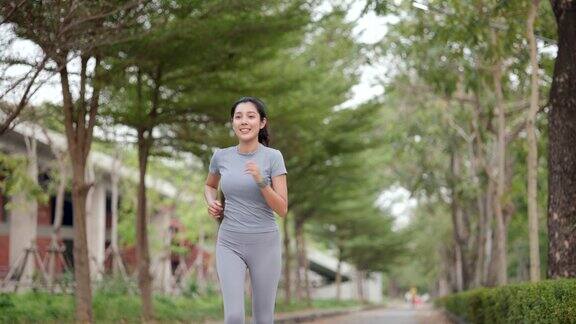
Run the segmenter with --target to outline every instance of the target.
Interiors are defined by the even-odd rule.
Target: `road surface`
[[[320,319],[305,323],[314,324],[384,324],[388,323],[393,324],[452,324],[441,312],[436,310],[430,305],[423,305],[413,308],[406,304],[393,304],[389,307],[357,312],[342,316]]]

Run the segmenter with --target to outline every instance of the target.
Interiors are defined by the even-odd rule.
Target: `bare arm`
[[[287,213],[288,209],[287,188],[287,178],[285,174],[272,177],[272,186],[268,185],[260,189],[262,194],[266,201],[269,206],[281,217],[285,217]]]
[[[220,218],[223,210],[220,201],[217,200],[217,190],[220,179],[220,175],[214,174],[209,172],[205,184],[205,188],[204,197],[206,202],[208,206],[208,211],[211,216],[215,218]]]

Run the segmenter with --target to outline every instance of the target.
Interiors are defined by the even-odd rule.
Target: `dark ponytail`
[[[233,104],[231,109],[230,118],[233,118],[236,108],[239,104],[244,103],[252,103],[256,107],[260,117],[261,122],[263,118],[267,118],[266,107],[264,103],[259,99],[255,97],[242,97]],[[268,129],[268,120],[266,124],[262,129],[259,130],[258,137],[258,142],[268,147],[270,143],[270,135]]]

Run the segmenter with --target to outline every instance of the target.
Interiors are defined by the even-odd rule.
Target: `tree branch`
[[[85,148],[84,155],[87,159],[89,153],[91,144],[93,136],[93,130],[95,125],[97,112],[98,111],[100,94],[102,86],[101,81],[102,73],[102,68],[100,65],[100,56],[95,56],[95,63],[93,83],[93,89],[90,104],[90,108],[88,120],[88,126],[86,130],[86,143]]]
[[[36,79],[42,70],[48,59],[46,55],[40,64],[37,68],[35,72],[27,86],[16,108],[16,110],[10,113],[7,118],[0,127],[0,134],[3,134],[6,130],[10,128],[10,125],[14,120],[17,117],[27,104],[29,100],[29,94],[32,87]],[[32,93],[33,94],[36,92],[38,88]]]
[[[58,36],[62,36],[65,33],[72,29],[72,28],[82,24],[101,19],[109,17],[121,11],[125,10],[129,10],[146,1],[140,0],[135,0],[121,7],[115,8],[114,10],[97,14],[87,17],[83,19],[79,19],[61,29]]]
[[[0,20],[0,25],[6,23],[14,12],[26,2],[26,0],[21,0],[16,6],[12,7],[10,11],[4,15],[3,16],[4,19],[1,22]]]

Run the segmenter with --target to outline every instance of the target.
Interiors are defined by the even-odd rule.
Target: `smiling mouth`
[[[246,134],[244,133],[248,133],[252,130],[248,129],[239,129],[240,132]]]

